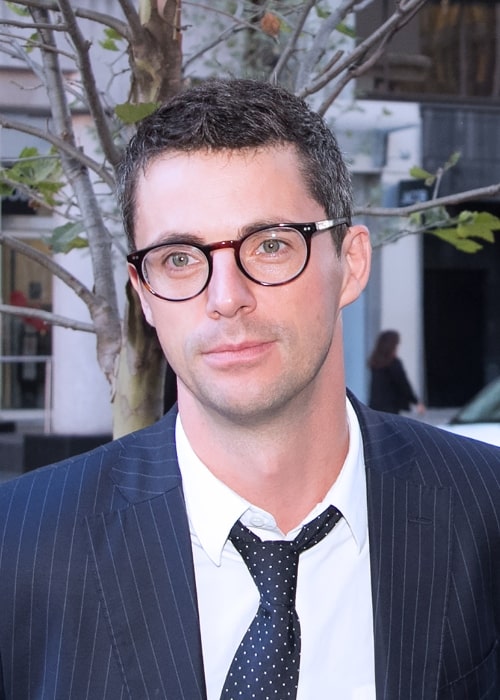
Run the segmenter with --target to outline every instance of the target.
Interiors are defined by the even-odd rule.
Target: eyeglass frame
[[[194,244],[179,240],[174,240],[157,244],[129,253],[126,258],[128,263],[135,269],[141,282],[152,295],[166,301],[175,302],[187,301],[197,297],[206,289],[211,279],[213,271],[213,261],[212,252],[222,249],[233,249],[236,263],[238,268],[246,278],[261,286],[282,286],[296,279],[303,273],[307,266],[310,258],[312,235],[327,231],[342,225],[350,226],[347,216],[334,219],[328,219],[315,222],[301,223],[290,223],[286,222],[266,225],[259,227],[248,232],[239,239],[232,239],[215,242],[211,244]],[[262,282],[251,276],[241,263],[240,250],[245,240],[256,233],[281,228],[295,229],[304,239],[306,246],[306,255],[303,265],[291,278],[281,282]],[[187,245],[201,251],[207,260],[208,268],[207,278],[201,289],[196,294],[178,299],[171,299],[156,292],[146,278],[143,268],[144,259],[152,251],[160,248],[176,245]]]

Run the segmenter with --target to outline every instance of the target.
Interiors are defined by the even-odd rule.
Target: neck
[[[200,408],[192,395],[181,390],[179,394],[179,408],[184,430],[197,455],[216,477],[248,501],[272,514],[283,532],[287,532],[301,522],[307,515],[325,496],[340,472],[346,456],[349,442],[348,427],[345,405],[345,388],[343,382],[330,386],[323,399],[316,395],[308,400],[298,396],[297,406],[258,425],[244,425],[230,421]]]

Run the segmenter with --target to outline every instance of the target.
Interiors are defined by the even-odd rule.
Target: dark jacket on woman
[[[417,404],[418,400],[412,388],[408,379],[402,363],[399,358],[395,357],[388,365],[384,367],[371,369],[371,382],[369,406],[374,409],[392,413],[398,413],[403,410],[409,410],[411,404]]]

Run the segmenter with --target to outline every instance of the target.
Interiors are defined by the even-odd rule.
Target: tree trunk
[[[159,418],[167,407],[165,401],[165,372],[166,364],[155,332],[144,319],[137,295],[128,282],[127,287],[128,306],[124,322],[123,343],[119,359],[113,403],[113,432],[116,437],[147,426]],[[133,75],[131,102],[161,102],[181,89],[182,58],[180,24],[181,0],[144,0],[141,4],[141,16],[143,20],[143,32],[131,49],[131,59]]]
[[[164,410],[165,361],[154,329],[145,321],[138,297],[129,282],[126,287],[127,295],[127,306],[124,321],[124,339],[118,362],[116,385],[113,398],[113,432],[115,438],[148,425],[159,419]]]

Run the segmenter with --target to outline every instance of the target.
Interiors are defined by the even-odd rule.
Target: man
[[[351,223],[351,194],[348,175],[334,138],[320,118],[282,89],[246,80],[211,81],[180,94],[139,126],[121,168],[121,196],[125,225],[130,241],[129,272],[148,322],[155,327],[165,353],[178,378],[178,404],[158,424],[79,457],[8,483],[0,491],[0,612],[1,698],[175,699],[264,698],[311,700],[497,700],[500,696],[500,450],[418,423],[366,409],[345,389],[340,311],[363,291],[369,274],[370,249],[367,229]],[[279,578],[294,579],[288,601],[276,605],[271,599]],[[272,562],[284,553],[285,571]],[[263,563],[253,564],[254,549]]]

